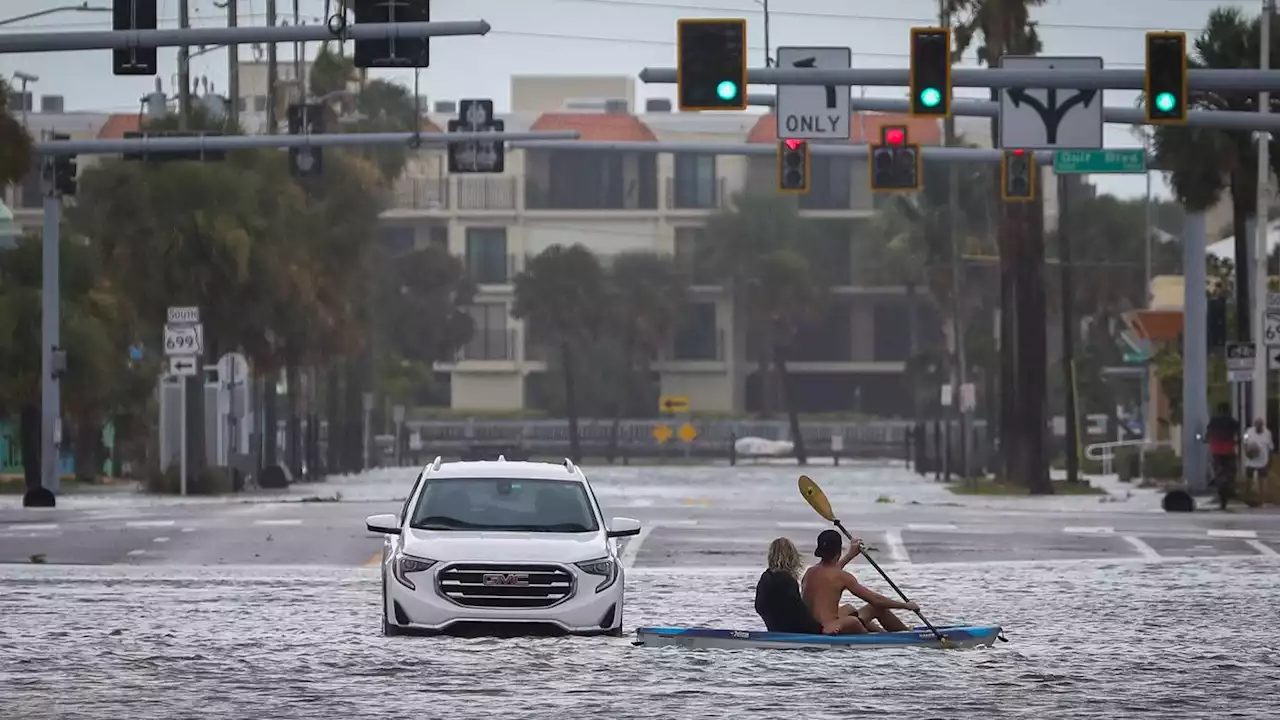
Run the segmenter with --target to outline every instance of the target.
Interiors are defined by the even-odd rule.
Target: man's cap
[[[842,546],[842,536],[835,530],[828,529],[823,531],[818,535],[815,553],[815,557],[820,557],[829,556],[834,553],[838,553]]]

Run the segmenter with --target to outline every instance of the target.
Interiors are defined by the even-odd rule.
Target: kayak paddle
[[[798,482],[799,490],[809,504],[819,515],[832,524],[853,543],[854,539],[851,534],[835,516],[829,501],[819,486],[806,475],[800,475]],[[912,602],[868,553],[863,549],[862,555],[900,597],[905,602]],[[942,647],[949,647],[951,642],[936,629],[918,609],[915,613],[930,631],[936,635]]]

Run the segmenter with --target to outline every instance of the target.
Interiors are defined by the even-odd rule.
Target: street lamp
[[[21,71],[15,71],[12,77],[21,82],[20,98],[22,105],[22,124],[25,129],[28,124],[27,120],[28,112],[27,84],[39,82],[39,77],[35,75]]]
[[[0,20],[0,26],[7,25],[49,15],[66,12],[112,12],[112,8],[108,7],[94,6],[90,6],[87,1],[77,5],[69,5],[59,6],[23,15]]]

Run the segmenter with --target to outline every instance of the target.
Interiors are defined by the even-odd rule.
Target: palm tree
[[[621,253],[613,258],[608,276],[612,298],[611,308],[615,316],[610,326],[620,342],[626,381],[620,384],[610,434],[608,457],[611,461],[617,455],[618,435],[622,413],[643,395],[643,385],[650,378],[652,361],[672,340],[686,298],[687,282],[670,259],[649,252],[637,251]]]
[[[771,414],[774,398],[779,391],[790,420],[797,459],[803,464],[807,460],[795,406],[786,372],[786,359],[796,332],[815,315],[822,298],[819,276],[805,254],[816,234],[814,226],[800,217],[796,200],[782,195],[736,196],[732,208],[712,218],[707,225],[707,237],[710,245],[709,262],[730,288],[734,315],[745,315],[747,331],[760,340],[757,358],[762,410],[765,415]]]
[[[1017,459],[1021,448],[1028,445],[1025,433],[1030,431],[1018,416],[1018,392],[1041,392],[1042,388],[1020,388],[1017,370],[1016,343],[1011,340],[1019,336],[1015,320],[1015,291],[1020,279],[1024,286],[1032,285],[1032,267],[1018,260],[1026,253],[1009,241],[1008,233],[1002,233],[999,250],[1000,262],[1001,354],[1000,383],[1000,438],[1005,478],[1028,473],[1024,481],[1032,483],[1036,491],[1051,491],[1046,468],[1020,468]],[[990,65],[1004,55],[1034,55],[1042,49],[1036,25],[1030,18],[1031,8],[1043,6],[1046,0],[946,0],[946,9],[956,21],[954,58],[959,59],[981,36],[981,44],[976,47],[978,62]],[[990,120],[993,145],[999,136],[998,118]],[[991,100],[999,100],[999,89],[991,89]],[[999,203],[999,198],[993,192],[992,202]],[[1033,293],[1040,292],[1034,287],[1030,287]]]
[[[1178,197],[1194,197],[1197,203],[1209,208],[1218,201],[1223,191],[1231,192],[1235,258],[1241,263],[1250,256],[1247,222],[1256,212],[1257,166],[1256,143],[1252,133],[1176,126],[1159,126],[1151,134],[1156,156],[1161,165],[1171,170],[1170,183]],[[1260,17],[1249,20],[1236,8],[1225,7],[1213,10],[1188,59],[1189,68],[1257,68],[1260,60]],[[1236,91],[1220,92],[1191,92],[1187,103],[1192,110],[1255,111],[1258,94]],[[1251,334],[1249,272],[1241,272],[1236,282],[1236,340],[1248,340]],[[1280,159],[1274,156],[1280,145],[1273,139],[1271,143],[1273,170],[1280,166]],[[1280,61],[1280,47],[1272,50],[1272,63]],[[1272,113],[1280,107],[1279,98],[1272,100]]]
[[[578,427],[578,412],[575,393],[575,355],[582,346],[598,335],[608,315],[608,294],[604,272],[596,256],[580,244],[569,247],[554,245],[529,260],[525,270],[515,277],[512,316],[527,321],[530,335],[540,341],[557,345],[560,356],[569,428],[570,456],[576,463],[582,459]]]

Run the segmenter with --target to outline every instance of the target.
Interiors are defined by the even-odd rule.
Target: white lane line
[[[909,524],[906,526],[909,530],[925,532],[934,531],[940,531],[944,532],[958,530],[957,526],[953,524]]]
[[[627,544],[622,555],[621,562],[624,568],[629,569],[634,565],[639,551],[641,547],[658,524],[652,523],[642,527],[639,534],[630,539]]]
[[[145,554],[146,551],[142,549],[136,549],[128,552],[127,555],[130,556],[139,556]]]
[[[911,561],[902,538],[901,532],[897,530],[889,530],[884,533],[888,553],[894,562],[901,564],[910,564]]]
[[[1070,526],[1062,528],[1062,532],[1070,534],[1096,534],[1109,535],[1114,534],[1114,528],[1103,526]]]
[[[153,521],[134,521],[126,522],[127,527],[143,528],[168,527],[175,525],[177,521],[171,520],[155,520]]]
[[[153,542],[158,544],[170,542],[170,537],[157,537],[153,539]]]
[[[39,524],[32,524],[18,523],[7,526],[7,529],[17,531],[49,531],[56,530],[60,527],[57,523]]]
[[[814,521],[805,522],[801,521],[778,521],[773,524],[777,529],[787,529],[810,530],[827,527],[825,523]]]
[[[1257,554],[1233,554],[1209,556],[1161,556],[1159,561],[1150,558],[1135,556],[1123,556],[1080,558],[1062,558],[1035,560],[985,560],[913,562],[913,567],[993,567],[1000,566],[1019,567],[1023,566],[1078,567],[1137,564],[1160,562],[1164,563],[1193,562],[1200,564],[1207,562],[1259,561],[1261,556]],[[639,576],[667,575],[678,576],[750,576],[759,575],[759,566],[728,567],[644,566],[629,571],[632,575]],[[1268,560],[1274,562],[1277,556],[1267,555]]]
[[[1207,530],[1207,536],[1214,538],[1227,538],[1250,539],[1256,539],[1257,535],[1256,531],[1250,530]]]
[[[1137,537],[1132,535],[1125,535],[1121,538],[1136,549],[1141,557],[1147,560],[1157,562],[1162,562],[1167,559],[1162,556],[1152,547],[1144,541]]]
[[[303,520],[301,519],[273,519],[271,520],[258,520],[254,522],[254,525],[263,526],[298,526],[302,524]]]
[[[1280,552],[1278,552],[1273,548],[1257,540],[1245,540],[1246,544],[1257,550],[1261,555],[1273,557],[1280,557]]]
[[[181,528],[180,532],[185,533],[190,533],[195,531],[195,528],[189,527],[185,527]]]

